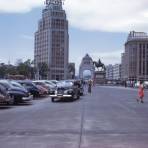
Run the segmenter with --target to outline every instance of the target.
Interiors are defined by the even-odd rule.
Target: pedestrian
[[[139,102],[144,103],[144,86],[142,81],[140,81],[140,84],[138,90],[139,99],[138,97],[137,102],[141,101]]]
[[[127,85],[126,81],[125,80],[124,85],[126,89]]]
[[[91,81],[92,80],[88,81],[88,93],[91,93],[91,89],[92,85]]]

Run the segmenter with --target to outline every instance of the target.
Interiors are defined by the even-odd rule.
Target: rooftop
[[[128,43],[128,41],[139,40],[144,40],[142,39],[146,40],[144,39],[148,40],[148,34],[144,32],[139,32],[131,31],[129,34],[127,41]]]

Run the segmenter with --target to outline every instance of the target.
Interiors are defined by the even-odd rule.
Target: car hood
[[[25,93],[29,93],[28,92],[26,89],[17,87],[12,87],[8,89],[10,90],[8,91],[20,91]]]

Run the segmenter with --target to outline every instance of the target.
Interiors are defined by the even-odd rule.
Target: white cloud
[[[42,5],[44,1],[42,0],[0,0],[0,12],[6,12],[11,13],[11,12],[15,13],[24,12],[28,12],[33,8],[38,7]]]
[[[148,11],[147,9],[148,1],[146,0],[117,0],[75,0],[67,0],[65,7],[68,13],[68,15],[71,25],[72,25],[79,28],[89,30],[97,30],[114,32],[118,31],[125,32],[132,30],[144,31],[148,31]]]
[[[92,30],[108,31],[113,32],[126,32],[131,30],[144,31],[148,31],[148,10],[147,8],[148,4],[148,0],[96,0],[66,0],[65,3],[64,8],[66,9],[71,26],[76,27],[81,29]],[[0,12],[27,12],[36,7],[42,6],[44,2],[44,0],[0,0]]]
[[[124,51],[116,50],[118,51],[108,52],[101,52],[93,53],[90,55],[94,61],[98,61],[100,59],[102,62],[103,63],[106,65],[111,64],[116,64],[121,63],[121,53]]]
[[[97,0],[67,0],[65,3],[65,7],[68,13],[68,17],[71,25],[77,27],[81,29],[92,30],[97,30],[115,32],[119,31],[122,32],[126,32],[132,30],[144,31],[148,31],[148,10],[147,8],[148,4],[148,0]]]

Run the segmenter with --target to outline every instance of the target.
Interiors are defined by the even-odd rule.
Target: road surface
[[[38,100],[34,100],[31,104],[25,104],[14,106],[0,106],[0,148],[148,148],[148,92],[146,92],[145,97],[145,103],[143,104],[136,102],[137,94],[137,90],[128,88],[116,87],[105,87],[97,86],[92,89],[92,94],[87,94],[79,100],[72,102],[59,102],[52,103],[49,97]]]

